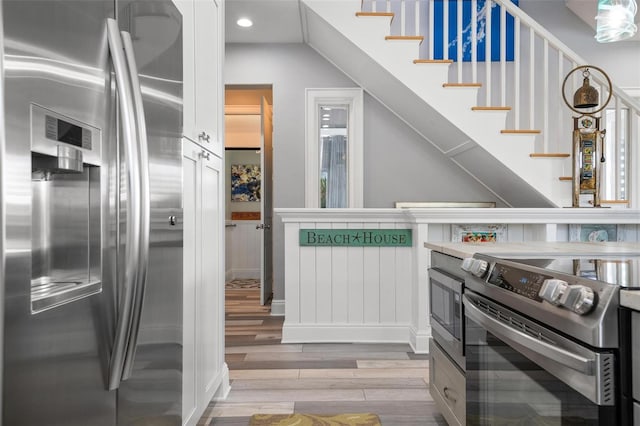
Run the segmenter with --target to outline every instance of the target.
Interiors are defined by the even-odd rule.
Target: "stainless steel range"
[[[619,289],[640,286],[640,256],[585,257],[577,258],[561,256],[550,259],[503,259],[477,254],[462,263],[466,273],[463,300],[466,318],[465,335],[466,379],[466,421],[472,425],[520,424],[556,424],[621,425],[632,424],[632,403],[628,390],[631,373],[620,367],[629,358],[628,329],[630,323],[619,309]]]

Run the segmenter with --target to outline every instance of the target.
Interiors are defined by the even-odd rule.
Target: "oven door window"
[[[600,406],[594,403],[536,364],[475,322],[467,316],[466,325],[465,347],[466,355],[467,425],[542,425],[546,426],[593,425],[616,425],[616,412],[614,406]]]
[[[462,307],[461,294],[450,288],[444,285],[437,280],[432,278],[431,281],[431,295],[430,299],[431,303],[431,316],[437,322],[452,336],[458,340],[461,340],[462,329],[461,324]]]

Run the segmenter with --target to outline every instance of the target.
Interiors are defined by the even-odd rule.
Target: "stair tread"
[[[480,83],[445,83],[444,82],[443,87],[447,88],[448,87],[482,87],[482,84]]]
[[[394,40],[413,40],[418,41],[421,43],[423,42],[424,38],[423,36],[397,36],[392,35],[388,36],[385,36],[385,40],[393,41]]]
[[[471,107],[472,111],[510,111],[512,108],[508,106],[473,106],[475,107]]]
[[[356,16],[359,17],[392,17],[392,18],[396,15],[392,12],[356,12]]]
[[[573,179],[573,177],[569,176],[563,176],[558,178],[560,179],[558,180],[563,181],[572,181]]]
[[[531,152],[530,157],[535,158],[566,158],[571,156],[571,154],[567,153],[532,153]]]
[[[517,130],[505,129],[500,131],[503,134],[539,134],[542,132],[539,130],[533,129],[521,130]]]
[[[600,200],[600,203],[615,204],[628,204],[629,202],[629,200]]]
[[[441,59],[437,59],[433,60],[427,59],[416,59],[412,61],[415,64],[427,64],[442,63],[449,64],[453,63],[453,60],[447,59],[449,60]]]

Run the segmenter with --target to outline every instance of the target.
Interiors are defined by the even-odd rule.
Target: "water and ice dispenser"
[[[100,177],[101,155],[101,130],[37,105],[31,104],[31,166],[32,220],[31,245],[32,257],[31,310],[33,314],[97,293],[101,291],[101,189]]]

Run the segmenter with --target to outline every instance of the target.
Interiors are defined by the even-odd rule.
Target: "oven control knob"
[[[468,272],[477,277],[482,278],[486,273],[489,265],[487,261],[471,258],[464,258],[462,265],[462,269]]]
[[[580,315],[584,315],[590,312],[596,306],[595,293],[591,288],[580,285],[571,285],[562,304],[562,305]]]
[[[565,281],[557,279],[546,279],[539,292],[539,296],[543,299],[555,305],[564,307],[580,315],[586,314],[592,310],[596,303],[595,298],[595,294],[591,288],[580,285],[570,285]]]
[[[543,299],[549,302],[554,305],[560,305],[563,298],[569,286],[567,282],[562,280],[556,279],[546,279],[543,284],[538,294]]]

